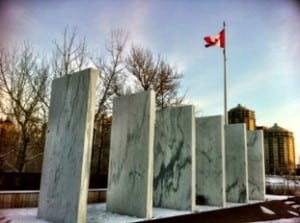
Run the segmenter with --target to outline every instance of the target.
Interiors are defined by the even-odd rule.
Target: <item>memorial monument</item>
[[[190,105],[185,106],[179,106],[162,109],[156,112],[155,138],[154,155],[154,183],[153,181],[154,190],[153,203],[155,207],[159,207],[172,209],[187,210],[194,211],[196,203],[195,200],[195,173],[196,168],[195,157],[195,119],[194,106]]]
[[[88,189],[92,143],[94,120],[96,89],[98,71],[91,69],[82,71],[53,80],[48,124],[42,171],[41,183],[38,208],[38,217],[53,222],[76,223],[82,223],[86,222],[86,212]]]
[[[140,217],[148,219],[152,217],[153,175],[153,153],[154,133],[155,111],[155,95],[153,91],[148,91],[131,95],[121,96],[114,99],[113,110],[113,117],[111,135],[110,157],[109,166],[108,186],[107,197],[107,211],[127,215]]]

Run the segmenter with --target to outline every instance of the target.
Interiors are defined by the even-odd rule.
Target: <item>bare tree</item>
[[[156,82],[159,70],[159,66],[161,61],[161,59],[159,55],[157,61],[154,60],[152,52],[150,50],[140,47],[136,46],[132,46],[130,52],[130,53],[126,60],[126,66],[128,70],[136,79],[136,87],[140,90],[148,90],[152,88],[153,88],[153,84],[156,84]]]
[[[106,41],[107,58],[98,57],[95,63],[100,72],[100,80],[98,88],[98,102],[96,114],[96,120],[98,120],[105,114],[111,112],[112,106],[112,100],[114,96],[123,94],[124,90],[124,85],[125,77],[123,71],[124,71],[123,58],[124,51],[128,37],[128,33],[126,33],[122,30],[112,30],[110,34],[110,39]]]
[[[16,146],[15,151],[17,151],[18,161],[16,169],[21,172],[24,171],[26,163],[32,160],[33,157],[39,157],[42,153],[42,148],[36,147],[37,137],[42,135],[42,129],[47,117],[43,112],[47,112],[46,103],[41,99],[46,97],[46,85],[48,77],[48,67],[42,65],[44,64],[39,58],[30,45],[26,43],[21,47],[17,48],[12,51],[1,49],[0,54],[0,75],[1,91],[5,96],[7,100],[1,101],[0,106],[1,111],[15,123],[20,134]],[[28,151],[31,147],[32,151]]]
[[[184,95],[180,96],[178,95],[178,91],[180,83],[179,81],[182,76],[182,75],[178,73],[176,69],[166,62],[164,61],[166,60],[161,60],[159,67],[158,75],[157,75],[154,86],[155,86],[156,98],[156,103],[158,107],[163,108],[170,105],[176,105],[181,104],[184,98]]]
[[[100,167],[102,164],[107,162],[109,151],[105,151],[108,149],[105,145],[107,140],[108,129],[110,128],[105,127],[109,121],[108,114],[111,114],[112,108],[112,102],[114,97],[120,95],[124,94],[124,84],[125,80],[123,55],[128,37],[128,33],[126,33],[122,30],[112,30],[110,33],[110,38],[106,42],[105,48],[106,50],[106,57],[100,56],[95,59],[94,63],[99,71],[100,79],[97,92],[97,106],[95,116],[95,121],[94,144],[92,164],[92,172],[100,173]]]
[[[55,40],[54,42],[55,48],[53,52],[52,65],[52,71],[55,78],[60,77],[79,71],[83,69],[87,66],[88,62],[87,54],[87,46],[85,38],[78,40],[76,29],[74,27],[72,32],[70,32],[68,26],[64,30],[62,37],[62,42]]]
[[[126,60],[126,67],[131,74],[135,77],[137,90],[146,90],[153,89],[156,93],[156,106],[163,108],[170,105],[176,104],[180,104],[184,98],[184,96],[178,96],[179,81],[182,75],[178,73],[176,69],[174,68],[158,55],[155,60],[151,51],[137,46],[132,46],[130,53]]]

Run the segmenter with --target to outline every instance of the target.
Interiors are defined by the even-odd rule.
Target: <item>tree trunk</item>
[[[20,172],[24,172],[25,168],[26,160],[26,155],[29,142],[28,136],[27,138],[25,131],[24,133],[23,131],[22,136],[22,142],[19,157],[19,164],[18,171]]]

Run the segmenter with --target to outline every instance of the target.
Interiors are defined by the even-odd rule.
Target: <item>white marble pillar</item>
[[[95,103],[95,95],[98,72],[96,70],[89,69],[53,80],[47,133],[43,164],[38,210],[38,217],[53,222],[76,223],[82,223],[86,222],[86,210],[91,156]]]
[[[264,144],[263,131],[261,130],[257,130],[255,131],[247,131],[247,142],[248,164],[248,171],[249,193],[249,199],[252,200],[264,200],[265,198],[265,168],[264,161],[265,163],[264,156]]]
[[[226,197],[228,202],[243,203],[248,203],[248,169],[246,139],[246,126],[243,122],[243,124],[230,124],[225,126],[225,152],[226,156],[225,160],[226,172]]]
[[[107,198],[107,211],[113,212],[121,214],[146,218],[152,218],[153,174],[153,153],[154,135],[155,113],[155,93],[152,91],[129,95],[115,98],[113,106],[113,114],[110,151],[109,172]]]
[[[156,207],[194,211],[195,207],[195,128],[195,121],[194,106],[190,105],[191,106],[183,106],[168,108],[157,111],[156,116],[155,136],[154,157],[154,183],[153,181],[154,191],[153,204]]]
[[[222,206],[224,207],[226,203],[225,188],[226,187],[225,180],[225,151],[224,120],[223,116],[211,116],[207,117],[196,118],[196,192],[198,203],[205,205]]]

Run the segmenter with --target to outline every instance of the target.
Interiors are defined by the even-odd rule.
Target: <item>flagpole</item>
[[[228,123],[228,119],[227,104],[227,81],[226,64],[227,59],[226,56],[226,42],[224,42],[223,54],[224,58],[224,113],[225,125],[229,124]],[[223,27],[225,35],[226,35],[225,28],[226,28],[226,24],[224,20],[223,25]],[[224,41],[226,41],[226,38],[224,38]]]

